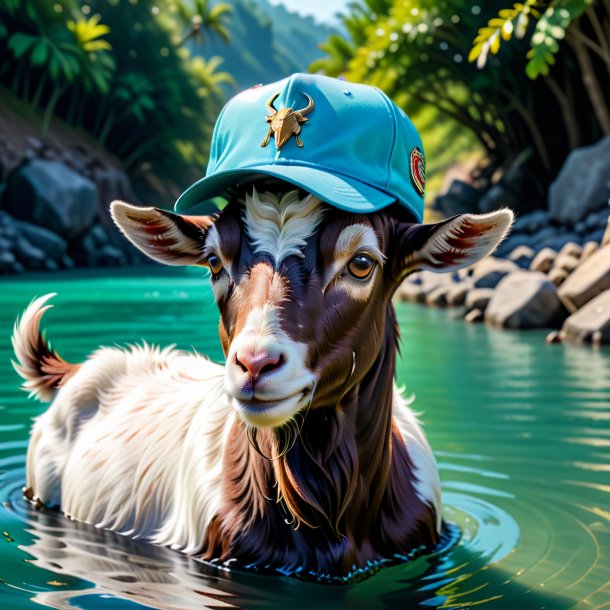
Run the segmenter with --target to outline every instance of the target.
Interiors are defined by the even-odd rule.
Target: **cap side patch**
[[[419,147],[414,147],[411,152],[409,161],[410,169],[410,175],[411,181],[418,194],[423,198],[425,190],[425,157]]]

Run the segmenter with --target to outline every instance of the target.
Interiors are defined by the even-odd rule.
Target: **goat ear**
[[[138,207],[119,201],[112,201],[110,208],[111,214],[115,223],[131,243],[152,259],[167,265],[203,265],[203,246],[206,233],[215,221],[216,216],[184,216],[176,214],[154,207]]]
[[[400,275],[419,270],[429,270],[435,272],[448,272],[472,265],[492,252],[507,234],[513,222],[513,212],[507,208],[486,214],[463,214],[435,224],[423,225],[399,225],[398,234],[398,255]]]

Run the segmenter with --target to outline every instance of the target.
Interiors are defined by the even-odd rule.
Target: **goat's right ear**
[[[216,216],[184,216],[176,214],[154,207],[138,207],[119,201],[112,201],[110,208],[112,218],[122,232],[132,244],[152,259],[167,265],[204,265],[203,258],[203,247],[206,234],[208,230],[214,223]]]

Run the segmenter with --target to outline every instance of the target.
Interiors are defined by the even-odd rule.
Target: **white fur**
[[[406,400],[395,385],[393,400],[393,415],[407,448],[408,454],[415,468],[415,490],[420,500],[434,509],[436,516],[437,531],[441,531],[442,516],[441,490],[437,464],[424,432],[414,412],[409,406],[412,400]]]
[[[321,200],[313,195],[308,195],[300,199],[298,190],[288,192],[279,197],[272,193],[259,193],[254,187],[252,195],[246,195],[244,218],[246,231],[253,243],[255,253],[265,253],[271,256],[277,265],[288,256],[294,255],[303,257],[302,248],[306,245],[306,241],[315,231],[321,219],[323,209]]]
[[[58,393],[51,407],[36,420],[28,452],[27,483],[44,503],[60,505],[66,514],[80,521],[189,552],[199,550],[210,519],[221,510],[222,451],[234,414],[223,388],[223,368],[201,357],[169,348],[162,350],[144,345],[126,350],[104,348],[94,353]]]
[[[286,423],[309,402],[310,392],[304,393],[304,390],[311,390],[315,383],[315,376],[306,365],[307,345],[293,340],[281,328],[278,308],[268,303],[249,312],[244,326],[240,333],[234,338],[227,359],[231,363],[240,350],[254,353],[266,351],[283,354],[285,361],[278,371],[272,373],[271,383],[258,386],[255,395],[257,399],[261,399],[269,402],[265,409],[249,410],[239,396],[242,380],[238,367],[229,367],[225,376],[227,392],[233,397],[233,404],[244,420],[251,425],[275,427]]]
[[[103,348],[95,352],[60,389],[49,409],[36,419],[28,450],[26,474],[27,484],[46,505],[59,505],[66,514],[80,521],[190,553],[200,550],[210,520],[222,510],[223,451],[236,416],[231,397],[224,388],[224,368],[198,355],[168,348],[162,350],[145,345],[127,349]],[[404,439],[418,478],[416,489],[420,498],[434,507],[440,523],[440,488],[434,457],[414,415],[396,390],[394,398],[394,416]],[[277,322],[276,312],[256,311],[246,326],[264,342],[266,330],[274,329]],[[294,356],[295,367],[284,388],[290,391],[314,378],[295,375],[303,356],[296,344]],[[31,304],[21,321],[37,325],[45,298]]]

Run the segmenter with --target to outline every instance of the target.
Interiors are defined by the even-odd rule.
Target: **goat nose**
[[[247,374],[248,372],[254,382],[261,374],[270,372],[279,369],[285,361],[284,354],[272,354],[266,351],[254,352],[242,351],[238,351],[235,356],[235,363]]]

